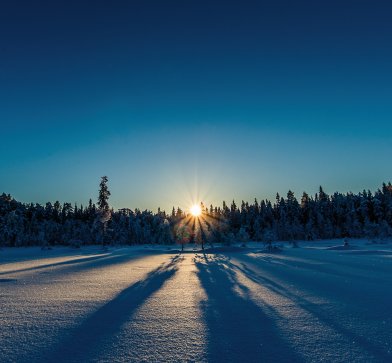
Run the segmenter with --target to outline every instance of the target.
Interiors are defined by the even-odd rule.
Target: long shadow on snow
[[[0,272],[0,275],[10,274],[23,272],[32,271],[58,266],[69,265],[78,263],[82,263],[86,262],[93,261],[107,257],[110,254],[106,253],[101,255],[91,257],[87,257],[75,258],[70,260],[59,262],[50,263],[42,265],[31,267],[23,268],[19,269]]]
[[[180,256],[176,255],[169,264],[161,266],[147,274],[146,278],[135,283],[122,291],[112,300],[107,303],[91,315],[64,340],[59,343],[57,347],[40,359],[40,362],[79,362],[98,361],[103,349],[105,342],[112,340],[123,324],[131,319],[133,314],[150,296],[160,289],[167,280],[173,277],[177,270],[176,264],[180,261]]]
[[[281,337],[277,328],[272,319],[258,306],[249,298],[249,289],[237,280],[235,273],[218,260],[210,259],[205,255],[202,261],[194,260],[198,270],[197,273],[201,284],[207,295],[208,300],[202,304],[204,318],[208,333],[208,361],[217,362],[240,362],[244,361],[251,362],[269,361],[290,362],[298,362],[302,360]]]
[[[341,260],[336,260],[317,257],[312,256],[308,261],[303,261],[296,259],[292,260],[285,258],[278,258],[272,254],[264,254],[254,253],[258,260],[270,263],[279,266],[290,268],[314,270],[318,272],[339,277],[343,277],[358,278],[372,282],[380,280],[378,278],[369,276],[364,272],[364,261],[349,261],[345,258],[343,266]],[[384,270],[389,273],[391,268],[387,267]],[[383,269],[382,265],[378,265],[379,269]],[[303,258],[309,258],[306,254]],[[308,252],[304,248],[302,251]],[[348,271],[350,268],[351,272]]]
[[[0,275],[4,275],[24,272],[44,270],[49,268],[60,267],[69,267],[70,272],[76,272],[84,269],[106,267],[104,266],[119,264],[138,258],[143,257],[144,255],[143,250],[142,252],[129,254],[123,253],[116,253],[111,252],[96,256],[79,258],[74,259],[55,263],[51,263],[43,265],[8,271],[0,272]],[[50,273],[59,273],[63,274],[67,272],[67,268],[56,271],[50,271]]]
[[[374,264],[362,266],[363,270],[359,271],[359,264],[356,273],[351,273],[344,270],[346,262],[339,264],[335,261],[325,261],[329,264],[325,266],[316,264],[303,262],[299,263],[288,262],[281,260],[277,263],[270,263],[273,257],[265,258],[261,258],[257,255],[242,255],[236,255],[236,259],[252,263],[259,268],[262,267],[256,262],[262,262],[263,267],[269,272],[287,282],[292,279],[294,283],[301,281],[301,288],[307,287],[308,291],[314,294],[317,291],[318,296],[328,296],[328,292],[333,291],[335,300],[338,295],[340,302],[344,300],[347,304],[351,304],[353,300],[353,293],[357,294],[359,299],[372,299],[373,293],[364,295],[363,291],[365,286],[373,291],[381,288],[388,289],[390,284],[389,280],[389,276],[392,271],[390,266],[387,273],[382,272],[383,276],[370,276],[366,275],[366,269],[374,269]],[[354,281],[361,281],[361,284],[354,284],[347,286],[346,279]],[[334,288],[330,290],[330,284],[329,277],[335,277]],[[319,276],[315,278],[314,273],[323,274],[323,277]],[[271,280],[271,285],[275,282]]]
[[[391,361],[391,354],[386,351],[385,347],[375,345],[366,338],[357,334],[353,331],[345,327],[335,318],[328,312],[323,312],[320,306],[292,292],[286,287],[260,274],[249,268],[245,262],[241,262],[241,266],[230,262],[228,259],[225,263],[228,269],[234,270],[236,269],[252,281],[261,285],[271,291],[272,293],[283,296],[291,301],[296,305],[314,316],[322,322],[340,334],[348,338],[349,341],[355,341],[360,347],[376,357],[385,361]],[[238,260],[246,261],[250,264],[254,263],[251,257],[245,256],[236,256]]]

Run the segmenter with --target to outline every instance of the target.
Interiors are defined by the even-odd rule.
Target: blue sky
[[[32,3],[19,1],[0,5],[0,119],[2,139],[0,146],[0,189],[25,202],[67,201],[86,204],[89,198],[96,200],[100,175],[108,175],[112,192],[111,203],[115,208],[126,207],[156,210],[158,206],[168,210],[175,204],[187,208],[192,200],[218,204],[223,201],[274,198],[276,192],[284,194],[291,188],[299,198],[303,191],[314,193],[322,184],[327,192],[372,189],[378,188],[382,182],[391,180],[392,117],[392,27],[390,23],[392,7],[388,1],[316,1],[241,2],[193,1],[131,1],[95,2],[77,1]]]

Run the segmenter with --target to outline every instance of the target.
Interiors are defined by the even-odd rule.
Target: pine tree
[[[108,211],[109,209],[108,199],[111,194],[109,190],[107,185],[108,181],[108,177],[106,176],[102,176],[104,177],[101,177],[100,187],[98,201],[98,206],[100,211]]]
[[[102,227],[102,233],[101,237],[102,241],[103,248],[105,244],[105,240],[107,225],[108,222],[111,218],[111,213],[108,201],[111,194],[109,190],[107,185],[108,181],[108,177],[104,175],[101,179],[99,192],[98,203],[98,209],[99,207],[98,216],[98,220]]]

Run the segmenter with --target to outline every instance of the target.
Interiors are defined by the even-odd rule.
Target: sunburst
[[[196,205],[193,205],[190,209],[191,214],[195,217],[199,217],[201,215],[202,211],[200,205],[194,204]]]

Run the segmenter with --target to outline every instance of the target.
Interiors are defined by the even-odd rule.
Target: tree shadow
[[[0,276],[4,275],[27,272],[44,270],[50,268],[61,267],[65,268],[58,271],[49,271],[52,273],[59,273],[63,274],[67,272],[67,267],[73,272],[91,268],[99,268],[104,267],[110,265],[114,265],[124,263],[128,261],[140,258],[145,256],[144,252],[128,254],[124,253],[116,253],[111,252],[100,255],[78,258],[73,259],[59,262],[50,263],[42,265],[23,268],[19,269],[11,270],[0,272]]]
[[[257,257],[258,260],[276,264],[280,267],[291,269],[293,268],[298,269],[303,269],[320,272],[322,273],[339,277],[348,277],[365,279],[370,280],[377,280],[365,275],[356,275],[355,273],[351,273],[347,271],[348,264],[345,260],[344,270],[342,265],[333,260],[317,259],[312,258],[312,263],[309,261],[297,260],[299,259],[292,260],[285,258],[278,258],[274,257],[276,256],[257,253],[253,254]],[[352,269],[359,266],[350,266]]]
[[[227,267],[225,258],[209,258],[204,255],[201,260],[194,260],[198,270],[197,272],[200,282],[207,295],[207,300],[202,303],[201,308],[207,330],[208,341],[207,348],[208,361],[237,362],[245,361],[250,362],[270,361],[289,362],[300,362],[301,358],[296,353],[282,337],[273,320],[257,305],[251,300],[249,288],[239,282],[234,271]]]
[[[130,320],[135,312],[147,299],[161,288],[167,280],[171,279],[177,271],[178,267],[176,265],[181,259],[179,255],[173,257],[170,263],[164,264],[147,274],[145,278],[137,282],[120,292],[115,298],[104,305],[87,318],[85,321],[74,330],[68,333],[66,338],[61,340],[56,347],[48,352],[41,361],[54,362],[76,362],[99,361],[99,357],[106,352],[104,352],[105,343],[113,340],[123,324]]]
[[[24,268],[0,272],[0,275],[10,274],[23,272],[34,271],[52,267],[68,265],[93,261],[108,257],[110,255],[106,253],[107,254],[90,257],[86,257],[76,258],[70,260],[58,262],[50,263],[42,265]]]
[[[346,327],[333,316],[330,312],[326,312],[317,304],[291,291],[286,287],[269,278],[256,272],[247,266],[244,260],[252,264],[251,257],[246,256],[242,256],[238,259],[243,261],[238,265],[227,261],[227,267],[232,270],[238,270],[251,281],[261,285],[273,293],[281,296],[289,300],[296,306],[302,309],[318,319],[318,321],[332,329],[336,332],[345,337],[351,342],[355,341],[361,348],[375,357],[384,361],[390,361],[392,357],[390,353],[386,351],[385,347],[375,345],[365,337],[358,334],[354,331]]]

